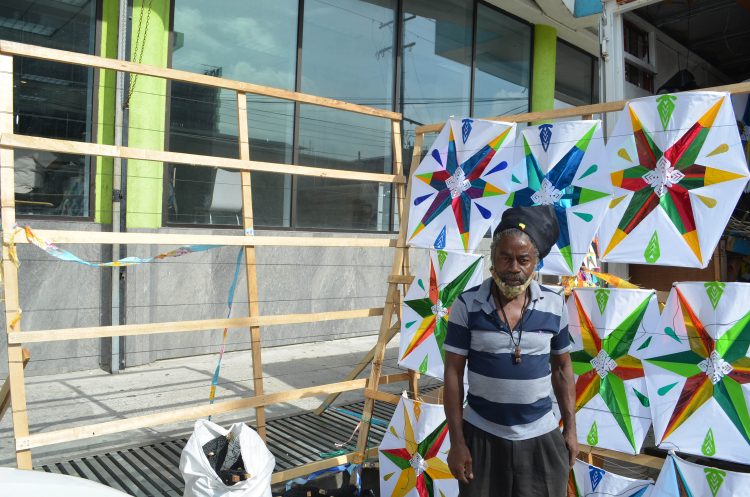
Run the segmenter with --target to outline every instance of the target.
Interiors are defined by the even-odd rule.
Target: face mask
[[[534,273],[529,276],[525,282],[520,285],[509,285],[502,281],[493,268],[490,268],[490,272],[493,279],[499,290],[504,297],[510,300],[513,300],[525,292],[533,279]]]

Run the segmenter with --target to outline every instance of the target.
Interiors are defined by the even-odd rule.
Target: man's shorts
[[[468,485],[459,482],[459,497],[565,497],[569,472],[569,459],[567,447],[560,431],[555,429],[544,435],[524,440],[507,440],[488,433],[464,421],[463,426],[465,440],[471,453],[473,478]]]

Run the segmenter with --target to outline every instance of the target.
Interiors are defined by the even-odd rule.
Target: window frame
[[[297,226],[297,206],[298,182],[296,176],[291,177],[289,226],[254,226],[254,230],[288,232],[319,232],[391,235],[397,233],[396,205],[395,188],[391,184],[388,229],[380,231],[371,229],[304,227]],[[470,78],[469,93],[469,116],[474,117],[474,109],[477,31],[479,9],[481,5],[529,27],[529,83],[527,103],[527,109],[531,109],[533,88],[534,36],[534,24],[484,0],[472,0],[472,24]],[[393,90],[390,108],[397,113],[402,106],[403,60],[404,32],[403,28],[404,0],[396,0],[394,12],[395,27],[393,44],[395,48],[393,55]],[[244,229],[241,225],[195,223],[177,223],[169,221],[168,208],[168,196],[169,178],[165,169],[162,194],[162,227],[206,229]],[[301,92],[302,78],[302,55],[304,39],[304,22],[305,0],[298,0],[297,23],[297,40],[294,91]],[[300,102],[294,102],[294,111],[292,135],[292,164],[299,164],[300,116]],[[174,0],[170,4],[168,68],[172,65],[175,7],[178,0]],[[168,103],[165,115],[165,147],[168,146],[171,93],[171,86],[168,85],[166,98]],[[395,155],[392,155],[391,172],[395,164]],[[497,116],[479,116],[479,119]],[[403,124],[400,123],[403,138]],[[399,224],[405,220],[398,220]]]
[[[591,76],[590,80],[591,102],[583,102],[572,97],[557,90],[557,84],[556,86],[554,98],[567,104],[576,106],[596,104],[598,91],[596,87],[596,83],[598,72],[598,58],[586,51],[581,49],[566,41],[558,37],[556,42],[563,44],[569,48],[574,50],[590,58],[591,62]]]
[[[470,117],[480,119],[500,116],[474,116],[474,96],[475,92],[474,83],[476,63],[476,43],[478,12],[480,4],[516,21],[530,27],[529,38],[530,38],[529,51],[529,83],[527,103],[527,112],[531,111],[533,88],[533,76],[534,54],[535,49],[534,44],[534,24],[499,7],[484,0],[475,0],[474,5],[474,19],[472,45],[472,67],[470,93]]]
[[[91,223],[95,222],[96,194],[96,179],[98,171],[96,156],[84,155],[84,166],[89,168],[89,196],[87,204],[87,214],[83,216],[64,216],[25,214],[19,213],[16,206],[16,218],[26,220],[77,222],[86,222]],[[91,110],[91,118],[89,124],[91,130],[89,143],[98,143],[98,123],[97,119],[99,108],[99,90],[100,74],[103,69],[92,69],[93,75],[91,79],[92,85],[90,106]],[[95,0],[94,31],[94,55],[100,56],[101,51],[101,39],[103,16],[103,0]],[[66,154],[70,156],[79,154]]]

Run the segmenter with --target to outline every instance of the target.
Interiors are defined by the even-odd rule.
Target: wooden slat
[[[273,473],[271,480],[271,484],[275,484],[282,483],[295,478],[307,476],[314,472],[334,467],[355,461],[356,453],[349,453],[296,467],[291,469]],[[372,448],[367,450],[366,459],[375,458],[378,454],[378,448]]]
[[[244,248],[246,276],[246,283],[248,299],[248,313],[250,317],[260,316],[259,303],[258,304],[259,294],[257,282],[255,247],[249,246]],[[259,326],[250,326],[250,335],[253,377],[253,393],[257,396],[262,395],[264,391],[261,346],[261,332]],[[239,154],[241,160],[250,160],[249,137],[246,94],[238,91],[237,98],[239,146]],[[254,235],[254,227],[251,172],[242,170],[241,175],[243,226],[246,235]],[[267,442],[265,409],[260,405],[256,410],[256,425],[258,429],[258,433],[263,440]]]
[[[0,388],[0,422],[10,405],[10,382],[9,377],[4,380],[2,385]],[[29,350],[27,348],[23,348],[22,350],[23,364],[24,369],[29,362],[30,356]]]
[[[419,383],[420,373],[413,370],[409,370],[409,390],[415,399],[420,400],[419,393]]]
[[[410,285],[414,279],[414,275],[405,274],[403,275],[391,275],[388,279],[388,283],[392,283]]]
[[[18,278],[18,269],[11,258],[11,247],[8,243],[12,234],[11,229],[16,224],[15,202],[14,151],[10,149],[0,149],[0,222],[5,229],[3,233],[2,262],[4,299],[5,332],[21,332]],[[8,368],[14,437],[28,436],[28,420],[22,348],[20,344],[8,344],[7,349]],[[13,133],[13,59],[9,56],[0,55],[0,133]],[[16,462],[19,469],[32,469],[32,459],[30,450],[16,450]]]
[[[519,114],[495,117],[485,118],[484,119],[495,121],[516,122],[528,122],[573,117],[578,117],[584,115],[602,114],[610,112],[615,112],[623,109],[627,101],[619,101],[602,103],[547,111],[532,112]],[[692,91],[711,91],[728,92],[734,94],[739,94],[750,93],[750,83],[737,83],[735,84],[725,85],[695,90]],[[435,123],[426,125],[418,126],[415,131],[417,135],[438,132],[441,130],[445,123]]]
[[[99,338],[104,337],[146,335],[165,333],[175,333],[230,328],[238,328],[297,324],[350,319],[355,319],[381,316],[384,308],[364,308],[354,310],[278,315],[241,317],[235,318],[132,324],[116,326],[104,326],[57,329],[8,333],[8,344],[18,344]]]
[[[403,373],[397,373],[386,376],[380,376],[380,385],[385,385],[395,383],[403,382],[409,380],[409,375],[408,371]]]
[[[230,235],[198,235],[192,234],[188,231],[181,233],[148,233],[126,232],[121,233],[53,230],[34,230],[35,234],[48,242],[56,244],[117,244],[171,245],[255,246],[322,247],[353,247],[384,248],[396,246],[396,239],[379,237],[367,238],[327,237],[285,236],[252,236]],[[19,244],[29,243],[23,234],[17,234],[14,239],[14,243]]]
[[[401,398],[400,396],[393,394],[381,391],[367,388],[369,389],[365,389],[365,397],[369,399],[386,402],[394,405],[398,404]]]
[[[591,447],[587,445],[579,445],[579,458],[586,460],[588,452],[598,456],[609,458],[638,465],[657,469],[661,469],[665,459],[654,456],[643,454],[633,455],[601,448]]]
[[[291,390],[257,396],[182,408],[124,419],[99,423],[24,436],[16,437],[16,451],[23,451],[28,449],[95,437],[178,422],[197,419],[228,412],[287,402],[337,392],[343,392],[361,389],[365,387],[366,379],[354,380]]]
[[[0,40],[0,53],[54,61],[77,65],[107,69],[162,78],[189,83],[232,90],[331,108],[394,120],[401,120],[401,114],[394,112],[313,95],[253,84],[179,70],[157,67],[149,65],[54,49],[8,41]]]
[[[149,161],[154,162],[153,167],[163,167],[165,163],[173,163],[207,167],[219,167],[238,170],[330,178],[397,184],[405,182],[405,178],[397,175],[374,173],[267,162],[202,155],[101,144],[13,134],[12,130],[0,134],[0,148],[21,148],[73,154],[98,156]]]

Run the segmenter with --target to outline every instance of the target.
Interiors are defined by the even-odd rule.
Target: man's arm
[[[578,453],[578,446],[576,430],[575,413],[575,383],[570,355],[567,351],[564,353],[551,355],[551,379],[554,392],[560,411],[563,424],[563,434],[569,453],[569,463],[572,468]]]
[[[473,478],[471,456],[465,441],[463,431],[463,410],[464,388],[463,378],[466,361],[466,357],[461,355],[446,351],[445,356],[444,383],[444,406],[451,443],[451,447],[447,459],[450,470],[454,477],[466,483]]]

